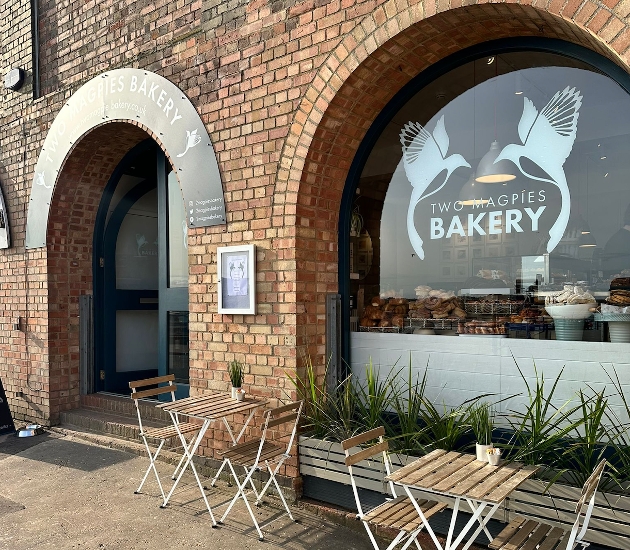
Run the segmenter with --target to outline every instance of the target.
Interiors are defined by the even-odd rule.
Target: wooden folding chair
[[[580,544],[584,549],[590,544],[582,539],[585,535],[594,506],[597,489],[607,462],[606,460],[602,460],[584,484],[580,498],[576,506],[576,519],[570,531],[565,530],[540,522],[519,517],[514,518],[506,527],[489,545],[490,550],[573,550]]]
[[[358,512],[357,516],[363,523],[375,550],[379,550],[379,546],[369,526],[393,529],[399,532],[387,548],[390,550],[403,542],[402,550],[406,549],[413,543],[421,550],[421,546],[416,538],[424,526],[423,522],[414,505],[408,496],[397,496],[393,482],[388,481],[393,498],[368,511],[364,511],[359,495],[353,471],[353,465],[381,454],[387,477],[392,473],[388,442],[383,439],[385,431],[382,426],[347,439],[341,442],[346,456],[345,462],[350,474],[350,478]],[[427,520],[436,513],[446,508],[447,504],[426,500],[418,500],[418,504]],[[365,443],[379,441],[366,447]],[[352,449],[360,445],[361,449]]]
[[[235,481],[238,489],[236,494],[225,511],[219,522],[223,523],[240,496],[245,504],[259,536],[260,541],[265,539],[247,498],[245,488],[249,483],[256,498],[255,505],[259,504],[269,487],[273,483],[287,513],[293,522],[295,521],[276,478],[277,473],[285,461],[291,457],[291,452],[304,401],[299,401],[265,411],[264,416],[264,423],[261,437],[255,440],[236,445],[223,452],[224,463],[228,466]],[[273,429],[286,425],[293,426],[287,443],[283,443],[280,439],[274,439],[268,436]],[[254,471],[267,470],[270,477],[260,492],[257,491],[252,478]],[[245,471],[245,478],[241,484],[235,470],[235,464],[243,467]],[[287,430],[283,430],[278,433],[278,438],[286,438]]]
[[[151,470],[153,470],[164,501],[165,495],[155,464],[157,457],[166,441],[186,433],[199,431],[199,425],[185,422],[178,423],[180,434],[174,425],[162,427],[146,427],[143,423],[139,400],[171,392],[171,400],[175,402],[175,392],[177,387],[174,383],[174,374],[162,376],[129,382],[129,386],[132,390],[131,397],[134,401],[136,408],[140,433],[146,449],[150,462],[146,472],[135,494],[140,492]],[[153,454],[148,439],[160,441],[158,446]],[[173,480],[184,459],[184,454],[173,474]],[[186,445],[185,439],[181,445]],[[162,386],[159,384],[168,384]]]

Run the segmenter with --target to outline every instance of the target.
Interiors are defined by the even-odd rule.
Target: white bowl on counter
[[[567,305],[560,304],[548,305],[544,307],[547,313],[554,318],[563,319],[585,319],[592,315],[591,309],[596,307],[596,303],[579,304],[565,304]]]

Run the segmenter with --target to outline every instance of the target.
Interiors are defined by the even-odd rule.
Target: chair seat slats
[[[381,527],[393,528],[410,533],[417,530],[421,524],[420,518],[413,504],[407,496],[401,496],[386,502],[371,510],[363,516],[362,520],[372,524]],[[428,518],[445,508],[447,504],[424,500],[419,503],[424,515]]]
[[[565,550],[562,544],[566,539],[567,533],[565,530],[542,523],[517,517],[497,536],[489,546],[490,550]]]
[[[177,432],[174,425],[156,428],[145,428],[144,432],[145,436],[157,439],[167,439],[177,437]],[[189,423],[180,423],[179,426],[181,433],[184,434],[196,431],[200,429],[200,425]]]

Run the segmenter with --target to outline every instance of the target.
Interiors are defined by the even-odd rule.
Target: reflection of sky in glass
[[[524,97],[530,98],[539,113],[554,94],[568,86],[577,88],[583,96],[575,145],[564,166],[571,194],[571,215],[567,231],[554,253],[584,259],[584,254],[594,254],[576,247],[581,221],[587,219],[597,243],[602,246],[620,226],[623,213],[630,200],[629,176],[626,157],[630,147],[630,106],[627,94],[613,81],[597,73],[573,67],[542,67],[520,70],[487,80],[461,94],[435,113],[425,125],[431,133],[442,114],[450,141],[448,154],[460,153],[475,168],[495,138],[502,148],[509,143],[521,144],[517,128],[523,111]],[[372,175],[395,168],[384,204],[381,228],[381,290],[403,290],[406,296],[412,297],[415,285],[424,284],[453,288],[487,264],[498,264],[506,255],[529,256],[544,253],[544,241],[560,210],[560,194],[555,186],[530,180],[515,170],[519,177],[506,185],[485,184],[496,201],[500,195],[530,197],[531,191],[537,199],[541,190],[545,195],[544,203],[523,205],[520,197],[514,206],[497,206],[496,209],[546,206],[537,234],[523,228],[525,232],[491,239],[487,236],[430,240],[428,218],[436,215],[435,210],[457,200],[461,188],[470,176],[470,169],[459,168],[441,191],[419,203],[414,214],[416,227],[424,242],[425,260],[417,259],[409,242],[406,226],[406,215],[412,188],[403,169],[398,133],[405,122],[425,122],[414,118],[414,106],[435,102],[433,96],[423,97],[422,90],[397,114],[371,155],[380,162],[368,161],[363,175]],[[444,262],[441,250],[447,247],[466,247],[466,265]],[[442,213],[446,230],[453,214],[452,205],[448,213]],[[429,190],[442,184],[444,172],[436,178]],[[523,95],[514,94],[521,88]]]

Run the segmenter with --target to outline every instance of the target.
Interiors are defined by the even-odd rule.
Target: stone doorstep
[[[133,422],[137,424],[137,415],[134,401],[129,397],[103,393],[96,393],[81,396],[81,408],[111,414],[127,416],[132,418]],[[150,419],[166,423],[170,423],[170,415],[160,409],[156,408],[157,400],[149,399],[140,399],[139,404],[143,420]]]

